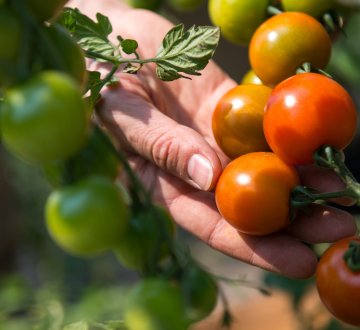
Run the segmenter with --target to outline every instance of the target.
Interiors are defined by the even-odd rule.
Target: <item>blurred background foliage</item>
[[[59,330],[69,323],[84,320],[101,321],[121,319],[122,305],[128,290],[137,279],[136,274],[121,267],[112,255],[105,255],[92,259],[81,259],[70,256],[61,251],[51,240],[46,231],[43,220],[43,207],[50,188],[39,170],[21,162],[11,156],[0,145],[0,312],[0,330]],[[223,275],[233,274],[238,275],[245,274],[250,280],[264,285],[275,290],[284,291],[290,298],[294,311],[298,311],[304,297],[314,285],[313,280],[301,281],[293,280],[258,270],[216,253],[186,233],[180,230],[177,238],[189,246],[190,250],[216,272],[222,271]],[[360,14],[354,14],[346,25],[344,33],[338,35],[334,43],[333,54],[328,70],[333,76],[347,88],[360,109],[360,44],[358,40],[360,28]],[[214,58],[222,68],[238,82],[249,68],[246,48],[233,45],[222,39]],[[166,16],[189,25],[210,25],[206,4],[193,11],[181,13],[167,7]],[[347,165],[360,180],[360,136],[359,131],[356,138],[346,151]],[[302,322],[299,329],[325,329],[330,330],[351,329],[329,318],[318,327]],[[313,247],[320,253],[327,245]],[[218,329],[215,325],[207,330]],[[353,208],[354,215],[359,210]]]

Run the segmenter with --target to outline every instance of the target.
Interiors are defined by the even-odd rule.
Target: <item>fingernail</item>
[[[201,155],[195,154],[189,160],[187,169],[189,177],[193,180],[194,184],[199,188],[203,190],[208,190],[212,184],[213,176],[213,170],[211,165],[209,161]]]

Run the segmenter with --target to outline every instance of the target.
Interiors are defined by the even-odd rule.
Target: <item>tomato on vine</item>
[[[323,303],[327,308],[335,317],[344,322],[356,326],[360,327],[360,315],[359,311],[360,303],[360,237],[348,237],[337,242],[330,246],[321,257],[316,272],[316,283],[319,295]]]
[[[69,157],[82,147],[87,137],[89,116],[87,108],[78,87],[71,77],[63,73],[52,71],[43,71],[21,84],[8,89],[5,94],[1,114],[1,130],[4,143],[12,152],[22,159],[34,164],[41,164]]]
[[[65,28],[57,24],[51,24],[53,25],[43,27],[42,31],[47,38],[47,40],[49,47],[40,55],[42,56],[41,60],[43,64],[43,70],[58,70],[69,74],[77,81],[82,88],[84,88],[86,84],[87,74],[84,53],[80,47]]]
[[[175,231],[175,225],[168,212],[160,206],[156,206],[153,211],[146,209],[135,210],[130,218],[129,224],[124,235],[114,249],[114,253],[121,263],[126,267],[137,271],[141,273],[145,273],[157,266],[160,261],[169,255],[170,248],[169,244],[173,238]]]
[[[227,165],[220,177],[216,187],[215,194],[216,203],[219,211],[226,221],[241,232],[253,235],[265,235],[270,234],[285,228],[290,222],[290,195],[294,187],[300,183],[298,173],[294,167],[283,162],[276,154],[269,152],[254,152],[238,157]]]
[[[334,0],[301,0],[303,1],[295,0],[281,0],[281,2],[282,6],[285,11],[297,12],[301,12],[305,13],[314,17],[319,17],[323,14],[331,9],[333,9],[335,2]]]
[[[262,82],[252,69],[251,69],[246,72],[241,81],[241,84],[251,84],[260,85],[264,84]]]
[[[219,101],[213,113],[212,120],[212,126],[213,134],[218,145],[228,157],[235,158],[243,154],[256,151],[266,151],[270,150],[263,133],[263,121],[264,109],[272,89],[264,85],[244,84],[235,87],[223,95]]]
[[[309,164],[313,162],[313,154],[324,145],[330,145],[342,151],[352,140],[356,131],[357,115],[356,109],[351,97],[343,87],[332,79],[320,74],[312,73],[303,73],[291,77],[277,85],[272,92],[265,109],[264,120],[264,131],[266,139],[271,149],[282,159],[291,164]]]
[[[190,263],[183,270],[180,281],[180,286],[186,309],[187,316],[191,321],[193,323],[197,322],[208,316],[212,312],[216,305],[218,296],[218,287],[214,277],[198,266]]]
[[[121,192],[117,186],[112,182],[104,177],[94,176],[77,182],[77,183],[56,190],[50,194],[46,204],[46,222],[48,230],[51,236],[57,244],[65,250],[72,254],[82,256],[91,256],[105,251],[115,246],[121,239],[128,225],[128,210]]]
[[[180,289],[172,282],[159,278],[149,278],[139,282],[130,293],[124,311],[124,318],[126,327],[130,330],[161,330],[159,329],[183,330],[188,328],[188,321],[185,315],[185,309]]]
[[[295,74],[297,70],[305,63],[309,63],[314,67],[320,69],[324,69],[330,59],[331,49],[331,40],[326,30],[316,19],[309,15],[297,12],[286,12],[274,16],[267,20],[256,30],[251,39],[249,47],[249,57],[251,66],[256,74],[265,85],[273,86],[285,79]]]
[[[222,35],[228,40],[236,44],[248,44],[255,30],[267,17],[267,8],[271,0],[209,0],[208,7],[208,11],[213,24],[220,27]]]

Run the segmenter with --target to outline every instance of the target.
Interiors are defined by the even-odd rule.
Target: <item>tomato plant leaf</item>
[[[116,48],[109,40],[108,37],[112,31],[112,25],[107,17],[99,13],[96,14],[97,23],[82,13],[77,9],[65,8],[63,13],[60,19],[60,23],[66,27],[84,50],[85,51],[95,52],[105,56],[113,56]]]
[[[135,53],[138,47],[138,44],[136,40],[130,39],[123,39],[120,44],[123,51],[127,54],[131,54]]]
[[[218,44],[220,36],[220,31],[218,27],[208,26],[193,26],[186,31],[185,32],[183,24],[179,24],[173,28],[167,33],[157,54],[155,60],[157,67],[156,71],[159,78],[166,81],[174,80],[184,76],[179,73],[184,73],[190,75],[200,75],[199,69],[200,70],[204,69],[213,55]]]

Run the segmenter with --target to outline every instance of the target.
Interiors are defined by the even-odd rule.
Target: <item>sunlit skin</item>
[[[224,153],[230,158],[235,158],[246,153],[257,151],[265,151],[270,150],[263,133],[263,121],[264,109],[271,92],[271,88],[261,85],[248,84],[246,85],[240,85],[229,91],[219,100],[213,114],[212,121],[212,128],[216,141]]]
[[[314,274],[317,261],[316,255],[302,242],[326,242],[354,234],[356,229],[353,217],[349,213],[330,207],[316,206],[310,215],[301,217],[297,222],[292,223],[288,231],[264,237],[255,237],[240,233],[224,220],[217,210],[213,190],[224,165],[230,161],[215,143],[211,127],[211,118],[214,107],[222,95],[237,84],[214,63],[210,62],[200,77],[193,77],[192,80],[183,79],[168,83],[161,82],[155,77],[153,65],[147,65],[136,75],[120,74],[121,83],[119,87],[105,90],[103,102],[97,113],[98,118],[111,133],[118,144],[126,153],[129,161],[146,186],[151,188],[152,196],[167,208],[176,222],[185,229],[214,248],[233,257],[260,267],[292,277],[307,277]],[[71,2],[71,6],[78,7],[93,19],[98,11],[108,16],[113,25],[112,39],[116,41],[115,36],[120,33],[123,37],[136,39],[140,46],[139,50],[142,57],[149,58],[154,56],[165,34],[172,26],[166,19],[148,11],[127,9],[117,0],[108,0],[96,1],[79,0]],[[193,186],[186,172],[186,165],[193,152],[199,152],[210,161],[214,174],[207,192]],[[327,171],[316,169],[309,175],[302,169],[308,185],[319,187],[323,190],[337,190],[343,188],[341,181]],[[109,71],[109,66],[91,64],[90,67]]]
[[[229,223],[241,232],[252,235],[267,235],[283,229],[290,224],[290,213],[289,206],[290,194],[293,188],[301,182],[295,168],[285,163],[277,157],[274,153],[268,152],[257,152],[247,154],[237,158],[227,165],[219,179],[215,193],[216,203],[220,212]]]
[[[356,131],[357,117],[356,109],[351,97],[343,87],[333,80],[320,74],[310,73],[304,73],[290,78],[281,83],[274,88],[265,110],[264,121],[264,133],[271,149],[287,162],[291,164],[313,164],[313,154],[322,146],[326,144],[343,150],[352,140]]]
[[[255,32],[250,42],[249,49],[249,57],[251,65],[254,71],[264,84],[269,86],[273,86],[285,79],[295,74],[297,69],[303,64],[307,62],[317,68],[322,69],[327,65],[330,58],[331,50],[331,41],[329,36],[325,29],[316,19],[309,15],[295,12],[288,12],[276,15],[264,22]]]
[[[354,241],[360,244],[360,237],[353,238],[349,237],[333,244],[322,256],[319,263],[316,274],[316,282],[318,291],[321,299],[324,304],[335,317],[345,322],[354,326],[360,326],[360,315],[359,311],[360,305],[360,271],[353,271],[349,268],[344,259],[344,253],[348,250],[350,241]]]

